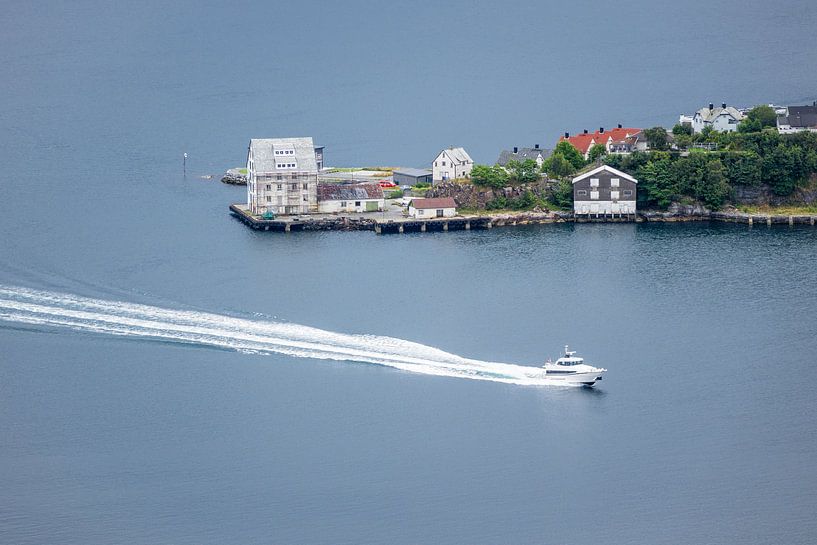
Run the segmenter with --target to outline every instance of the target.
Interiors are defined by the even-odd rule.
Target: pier
[[[750,226],[783,226],[806,225],[814,226],[817,222],[817,215],[768,215],[733,212],[707,212],[699,214],[675,214],[668,212],[640,212],[636,214],[575,214],[571,212],[525,212],[484,215],[466,215],[444,218],[420,218],[406,217],[394,211],[385,213],[377,212],[339,215],[331,214],[316,214],[293,216],[281,216],[271,219],[264,219],[250,214],[245,204],[232,204],[229,208],[233,216],[254,230],[290,233],[294,231],[372,231],[377,234],[393,234],[484,230],[500,227],[560,223],[627,223],[713,221],[746,224]]]

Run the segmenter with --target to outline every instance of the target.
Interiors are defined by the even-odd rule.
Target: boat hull
[[[549,380],[563,382],[571,384],[588,386],[592,386],[598,381],[602,380],[603,371],[586,372],[576,373],[555,373],[551,371],[547,371],[543,377]]]

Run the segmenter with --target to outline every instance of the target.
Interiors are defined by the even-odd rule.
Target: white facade
[[[338,200],[322,200],[318,201],[318,209],[319,213],[329,213],[333,214],[340,213],[349,213],[370,212],[383,211],[385,204],[385,199],[379,199]]]
[[[636,211],[636,200],[626,201],[619,200],[618,202],[608,201],[589,202],[585,201],[574,203],[574,213],[583,215],[604,214],[634,214]]]
[[[314,147],[311,137],[252,139],[248,149],[247,164],[247,202],[251,214],[309,214],[317,211],[317,167]]]
[[[474,163],[466,151],[460,146],[455,148],[448,148],[441,151],[432,164],[433,182],[437,183],[441,181],[462,178],[470,178],[471,171],[473,167]]]
[[[709,126],[714,130],[720,132],[729,132],[736,131],[739,123],[744,119],[745,115],[735,108],[724,104],[716,109],[711,103],[709,108],[703,108],[697,111],[692,118],[692,129],[695,134],[702,132],[705,127]]]
[[[419,208],[419,209],[409,204],[408,212],[409,216],[420,219],[430,219],[440,217],[452,217],[456,216],[456,207],[449,207],[429,209]]]

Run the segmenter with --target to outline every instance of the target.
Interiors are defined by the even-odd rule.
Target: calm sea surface
[[[199,178],[242,163],[248,138],[308,133],[327,146],[328,163],[425,165],[443,145],[464,145],[481,162],[492,162],[504,146],[553,143],[559,133],[621,122],[639,126],[674,123],[677,113],[722,100],[737,104],[814,98],[816,36],[817,8],[810,2],[645,3],[590,8],[579,4],[523,13],[502,4],[422,5],[389,9],[378,3],[266,3],[224,7],[142,2],[134,5],[82,2],[74,4],[3,3],[4,32],[0,36],[0,530],[1,544],[457,543],[813,543],[817,538],[817,424],[813,388],[817,348],[817,229],[720,225],[565,225],[387,236],[364,233],[267,234],[249,231],[227,214],[226,205],[244,198],[244,190]],[[230,348],[196,330],[181,334],[180,314],[229,322],[312,326],[321,351],[345,334],[380,335],[419,343],[411,346],[378,337],[356,337],[359,347],[437,355],[429,347],[476,360],[536,366],[568,343],[609,373],[595,390],[530,387],[409,372],[379,365]],[[121,302],[117,335],[90,331],[114,311],[93,309],[85,298]],[[605,35],[627,30],[628,41],[607,49]],[[190,153],[187,176],[182,176],[181,153]],[[35,289],[38,309],[23,300]]]

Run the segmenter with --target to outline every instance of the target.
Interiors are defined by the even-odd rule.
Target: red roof
[[[606,144],[610,137],[615,141],[623,140],[629,136],[641,131],[641,129],[635,128],[616,128],[600,134],[599,130],[592,133],[580,134],[568,138],[560,137],[559,142],[567,140],[571,144],[585,156],[593,144]]]
[[[452,197],[444,197],[442,198],[431,198],[415,199],[411,201],[411,206],[417,209],[431,209],[452,208],[456,208],[456,203]]]

